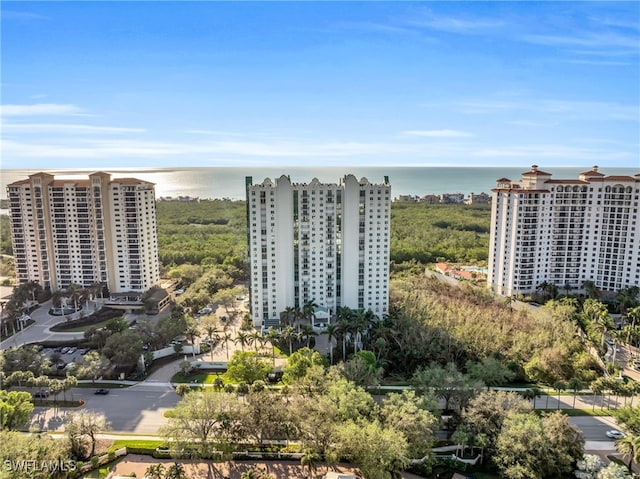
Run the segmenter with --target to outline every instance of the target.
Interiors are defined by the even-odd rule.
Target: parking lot
[[[72,347],[42,348],[41,352],[46,355],[49,360],[56,366],[58,370],[64,370],[69,368],[69,365],[79,363],[82,359],[84,355],[90,351],[89,349],[78,348],[74,346]]]

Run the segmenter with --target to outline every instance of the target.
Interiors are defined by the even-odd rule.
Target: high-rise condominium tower
[[[320,183],[316,178],[309,183],[292,183],[288,177],[283,175],[274,182],[267,178],[261,184],[253,185],[251,176],[246,178],[249,260],[251,283],[251,313],[254,326],[265,328],[278,323],[282,312],[289,308],[302,308],[311,302],[317,305],[317,316],[330,319],[341,306],[373,312],[379,318],[388,311],[389,240],[390,232],[390,186],[386,176],[383,184],[372,184],[365,177],[359,181],[352,175],[347,175],[337,184]]]
[[[577,179],[553,179],[551,174],[540,171],[535,164],[530,171],[523,173],[519,183],[505,178],[499,179],[492,198],[492,216],[488,273],[488,284],[496,293],[508,295],[533,293],[542,283],[553,284],[561,289],[580,290],[586,281],[593,281],[598,289],[613,292],[626,287],[640,285],[640,221],[639,216],[640,174],[633,176],[605,176],[596,167],[580,174]]]
[[[20,282],[35,281],[55,291],[73,284],[84,286],[100,283],[108,285],[110,292],[143,292],[159,282],[159,271],[154,184],[131,178],[111,179],[110,174],[99,172],[89,175],[88,180],[55,179],[52,174],[38,173],[7,186],[13,245],[17,276]]]

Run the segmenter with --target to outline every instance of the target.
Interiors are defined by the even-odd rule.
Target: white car
[[[625,434],[620,431],[616,430],[610,430],[606,432],[607,437],[614,439],[620,439],[625,437]]]

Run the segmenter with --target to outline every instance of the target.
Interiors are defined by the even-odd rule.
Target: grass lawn
[[[73,328],[69,329],[65,329],[64,332],[84,332],[90,329],[91,328],[101,328],[103,327],[110,321],[115,318],[111,318],[113,319],[108,319],[100,322],[88,325],[80,326]]]
[[[165,445],[165,441],[161,440],[148,440],[126,439],[116,439],[108,450],[108,452],[115,451],[125,446],[130,449],[139,450],[146,450],[153,451],[157,448]]]
[[[127,388],[130,386],[128,385],[112,383],[78,383],[76,388],[97,389],[112,389]]]
[[[85,473],[82,477],[89,479],[105,479],[110,474],[112,469],[117,463],[121,462],[124,458],[119,458],[105,465],[98,468]]]
[[[177,383],[202,384],[213,384],[216,377],[220,376],[225,380],[225,384],[229,382],[224,374],[208,373],[201,373],[191,374],[184,377],[181,373],[177,373],[171,378],[171,382]]]

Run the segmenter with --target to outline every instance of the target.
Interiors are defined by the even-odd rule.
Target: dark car
[[[45,399],[49,397],[49,392],[47,391],[37,391],[33,393],[33,398]]]
[[[106,395],[110,392],[109,391],[108,389],[100,388],[95,391],[94,394],[101,395]]]

